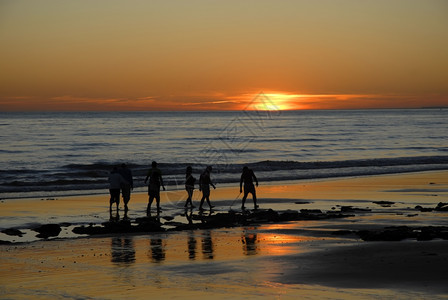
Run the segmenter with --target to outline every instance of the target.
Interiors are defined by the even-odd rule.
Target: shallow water
[[[130,298],[145,299],[149,296],[158,299],[194,299],[211,297],[221,299],[236,298],[240,299],[269,298],[293,299],[300,297],[315,299],[383,299],[438,298],[438,292],[427,290],[423,287],[370,288],[357,288],[358,282],[353,278],[348,286],[338,287],[338,280],[320,281],[309,276],[313,269],[319,270],[326,267],[319,264],[319,255],[313,254],[357,244],[340,238],[314,238],[293,234],[283,234],[267,227],[260,229],[250,227],[213,230],[201,230],[172,233],[160,233],[141,236],[118,235],[109,237],[40,242],[30,245],[0,246],[2,266],[1,275],[9,279],[0,288],[0,295],[5,298],[70,299],[115,299]]]

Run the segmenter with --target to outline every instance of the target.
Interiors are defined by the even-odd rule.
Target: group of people
[[[122,194],[124,204],[125,214],[127,214],[131,191],[133,188],[133,178],[131,170],[123,163],[120,168],[114,167],[109,177],[110,191],[110,212],[114,203],[118,209],[120,201],[120,189]],[[148,200],[147,213],[150,213],[153,201],[156,200],[156,207],[158,212],[161,210],[160,205],[160,187],[166,190],[162,177],[162,173],[158,166],[157,162],[153,161],[144,182],[148,185]],[[249,194],[252,194],[255,209],[258,209],[255,185],[258,186],[258,180],[253,171],[244,165],[240,180],[240,195],[243,191],[243,183],[244,185],[244,194],[242,200],[242,209],[245,209],[245,203]],[[204,201],[206,201],[210,209],[214,207],[210,201],[210,186],[216,189],[215,185],[211,179],[212,166],[207,166],[199,178],[199,189],[202,193],[202,197],[200,201],[199,210],[203,210]],[[186,169],[185,188],[187,192],[187,198],[185,204],[185,208],[195,208],[192,199],[195,187],[196,179],[193,175],[193,169],[189,165]]]
[[[114,167],[109,176],[110,205],[110,212],[114,203],[116,204],[117,210],[119,205],[120,199],[120,189],[123,198],[125,213],[126,214],[128,210],[128,203],[130,200],[130,195],[133,188],[133,180],[132,171],[128,168],[126,164],[122,164],[120,168]]]

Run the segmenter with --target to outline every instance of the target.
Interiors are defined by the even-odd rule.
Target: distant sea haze
[[[169,189],[183,189],[185,169],[190,164],[197,177],[207,165],[214,165],[213,179],[218,183],[238,183],[242,167],[247,164],[254,170],[261,182],[407,172],[416,171],[448,169],[448,109],[413,109],[405,110],[259,111],[207,112],[101,112],[1,113],[0,134],[2,142],[0,148],[0,198],[42,197],[105,192],[108,188],[107,177],[112,167],[126,162],[134,172],[136,189],[143,189],[145,173],[153,159],[159,163]]]

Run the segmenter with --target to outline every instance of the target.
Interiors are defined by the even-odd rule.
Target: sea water
[[[242,111],[220,112],[40,112],[12,113],[0,112],[0,198],[7,199],[29,197],[42,197],[105,192],[108,188],[107,177],[113,167],[125,163],[133,170],[135,188],[143,190],[146,173],[152,161],[158,162],[168,189],[183,189],[186,166],[191,165],[197,178],[207,165],[213,165],[212,179],[218,184],[239,183],[242,166],[249,165],[262,182],[379,174],[448,169],[448,109],[414,109],[409,110],[339,110],[317,111]]]

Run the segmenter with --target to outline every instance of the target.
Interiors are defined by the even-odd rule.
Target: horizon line
[[[0,113],[53,113],[67,113],[74,112],[72,113],[91,112],[103,113],[112,112],[132,112],[136,113],[141,112],[242,112],[240,111],[255,112],[259,111],[262,112],[272,112],[283,111],[287,112],[308,111],[344,111],[367,110],[411,110],[434,109],[448,109],[448,106],[424,106],[422,107],[392,107],[381,108],[377,107],[365,108],[314,108],[292,109],[274,109],[270,110],[254,109],[228,110],[211,109],[199,110],[169,110],[165,109],[161,110],[154,109],[156,110],[4,110],[6,111],[0,110]]]

